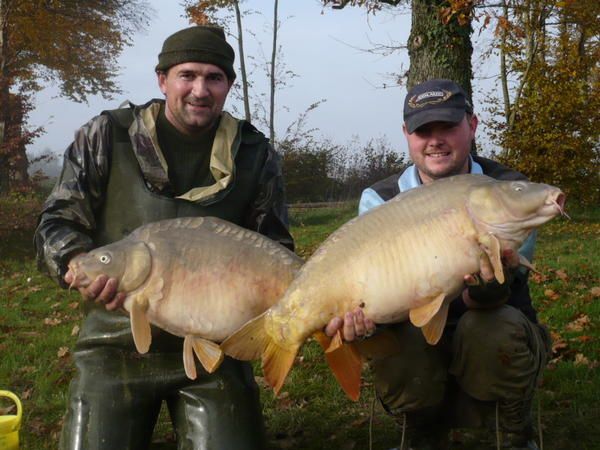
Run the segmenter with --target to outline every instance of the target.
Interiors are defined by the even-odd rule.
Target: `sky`
[[[348,7],[341,11],[323,8],[319,0],[279,0],[280,28],[278,32],[285,68],[296,75],[276,94],[276,136],[282,136],[287,128],[314,102],[326,100],[307,115],[306,129],[317,129],[316,135],[340,145],[349,144],[353,139],[365,142],[371,139],[385,138],[399,154],[407,151],[402,131],[402,106],[406,89],[394,84],[389,74],[406,72],[410,63],[406,50],[387,56],[370,53],[363,50],[378,44],[406,44],[410,30],[410,13],[399,14],[397,8],[369,16],[364,9]],[[178,0],[150,0],[155,12],[147,29],[133,37],[134,45],[125,49],[119,59],[118,83],[123,92],[110,101],[95,95],[87,103],[79,104],[60,97],[56,86],[48,86],[36,95],[36,108],[30,115],[31,126],[44,126],[46,132],[27,148],[30,156],[50,151],[61,155],[72,140],[75,130],[103,110],[116,108],[126,100],[139,104],[162,96],[157,85],[154,70],[162,43],[169,35],[190,25]],[[271,54],[273,0],[247,0],[242,3],[243,9],[256,11],[244,18],[245,53],[258,61]],[[260,101],[259,92],[268,92],[268,81],[256,70],[253,75],[255,86],[251,93],[251,102]],[[242,108],[230,96],[224,108],[231,112],[237,104],[239,117],[243,116]],[[238,54],[237,43],[231,36],[227,38]],[[268,130],[263,124],[256,124],[267,136]],[[237,70],[239,84],[240,74],[238,65]]]

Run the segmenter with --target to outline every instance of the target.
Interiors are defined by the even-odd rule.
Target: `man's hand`
[[[493,268],[487,259],[482,262],[479,277],[472,274],[465,275],[464,279],[465,283],[468,287],[462,291],[462,299],[465,305],[469,308],[493,308],[505,303],[510,293],[510,284],[513,277],[509,274],[519,266],[519,254],[511,249],[505,249],[502,254],[502,262],[506,279],[503,284],[499,284],[495,279]]]
[[[75,276],[70,267],[64,276],[64,281],[70,286],[76,287],[86,300],[93,301],[97,303],[104,304],[106,309],[112,311],[122,307],[126,296],[124,292],[117,292],[118,280],[114,278],[109,278],[105,275],[100,275],[90,284],[86,286],[79,286],[75,280]]]
[[[325,328],[325,333],[330,337],[334,336],[338,330],[341,330],[343,339],[346,341],[351,342],[358,338],[370,337],[374,332],[376,327],[375,323],[371,320],[365,317],[362,309],[357,307],[354,311],[345,313],[344,318],[336,317],[331,319]]]

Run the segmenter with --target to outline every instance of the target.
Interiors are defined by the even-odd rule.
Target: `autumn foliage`
[[[600,67],[598,63],[600,52],[600,24],[597,20],[600,9],[600,3],[594,0],[551,2],[544,0],[523,3],[515,2],[498,23],[499,34],[505,38],[501,49],[507,57],[508,77],[516,81],[519,88],[513,92],[513,104],[505,104],[503,117],[498,117],[492,126],[496,140],[501,147],[500,158],[509,165],[523,172],[533,180],[557,185],[567,192],[576,203],[600,204],[600,88]]]

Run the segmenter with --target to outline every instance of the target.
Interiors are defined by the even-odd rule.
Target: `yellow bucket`
[[[22,406],[18,397],[13,393],[8,391],[0,390],[0,397],[6,397],[11,399],[17,406],[17,415],[0,415],[0,450],[18,450],[19,444],[19,437],[18,432],[20,427],[22,414]]]

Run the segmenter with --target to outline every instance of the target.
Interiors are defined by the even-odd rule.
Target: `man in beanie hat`
[[[216,216],[261,233],[293,249],[293,242],[289,233],[280,159],[263,134],[246,121],[236,119],[222,109],[235,77],[233,48],[226,42],[222,28],[195,26],[177,32],[165,40],[156,67],[159,88],[166,98],[103,112],[78,130],[74,141],[66,151],[63,169],[56,186],[44,205],[35,235],[38,263],[65,288],[75,280],[67,264],[76,255],[120,239],[138,226],[163,219],[188,216]],[[117,280],[99,276],[90,286],[79,288],[85,299],[86,316],[73,354],[77,372],[70,388],[68,409],[61,436],[60,450],[139,450],[148,448],[162,402],[166,401],[180,450],[221,449],[264,449],[264,433],[257,387],[250,364],[226,358],[216,373],[208,374],[200,367],[195,382],[186,377],[181,360],[182,339],[153,327],[152,347],[146,355],[138,355],[133,344],[129,318],[116,312],[123,304],[123,294],[116,292]]]
[[[536,449],[531,414],[531,400],[549,351],[548,333],[537,321],[529,293],[526,270],[518,269],[519,256],[507,253],[502,258],[511,275],[504,284],[498,284],[492,272],[481,272],[478,285],[466,287],[461,296],[452,302],[443,336],[435,347],[427,344],[420,330],[408,322],[375,328],[374,324],[359,309],[332,320],[325,329],[331,337],[340,329],[346,341],[367,337],[400,343],[398,347],[385,356],[373,355],[370,359],[377,396],[385,410],[395,418],[402,428],[401,449],[447,449],[449,428],[478,427],[499,422],[504,439],[503,448],[522,449]],[[434,79],[414,86],[409,90],[404,103],[404,132],[413,164],[400,173],[378,182],[363,191],[359,205],[359,215],[389,200],[399,193],[449,176],[468,173],[483,174],[502,180],[526,180],[523,175],[489,159],[470,154],[478,122],[472,106],[463,89],[452,80]],[[535,236],[526,241],[519,252],[531,261]],[[476,278],[466,273],[464,281],[475,285]]]

